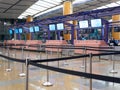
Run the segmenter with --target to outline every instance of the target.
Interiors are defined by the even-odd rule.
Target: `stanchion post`
[[[39,51],[40,49],[39,55],[40,60],[42,57],[41,52],[42,48],[41,50],[41,44],[39,48],[40,48]]]
[[[8,59],[8,63],[6,71],[9,72],[11,71],[10,65],[10,61]],[[10,55],[9,47],[8,45],[7,49],[8,53],[7,51],[8,54],[8,58]]]
[[[24,77],[25,76],[24,69],[24,63],[22,63],[21,68],[21,73],[19,75],[20,77]],[[24,59],[24,49],[23,51],[24,47],[23,45],[22,48],[21,58]]]
[[[90,53],[90,74],[92,74],[92,53]],[[92,78],[90,78],[90,90],[92,90]]]
[[[85,68],[85,58],[83,57],[81,68]],[[84,56],[86,52],[85,49],[86,49],[84,45],[83,52]]]
[[[16,57],[16,48],[15,50],[15,59]],[[16,44],[15,45],[16,47]]]
[[[87,72],[87,57],[85,57],[85,72]],[[85,47],[85,53],[84,53],[86,56],[87,48],[88,47]]]
[[[113,60],[113,55],[111,55],[112,65],[112,71],[111,69],[110,73],[117,74],[118,73],[115,69],[115,60]],[[113,47],[114,49],[116,48],[114,47]]]
[[[25,87],[26,89],[24,90],[28,90],[29,88],[29,57],[26,57],[26,64],[25,62],[26,68],[26,82]]]
[[[43,82],[43,86],[53,86],[53,85],[49,80],[49,70],[47,68],[47,78],[46,78],[47,80],[44,84]],[[48,58],[48,53],[46,49],[47,60]],[[48,63],[47,61],[47,65],[48,67]]]
[[[58,53],[58,59],[59,57],[59,48],[58,46],[57,55]],[[58,61],[58,68],[59,66],[59,59]]]
[[[64,65],[69,65],[67,61],[68,60],[65,60]],[[68,53],[69,50],[65,49],[65,52],[67,50],[67,56],[70,56],[68,55],[69,51]],[[66,46],[65,47],[66,49]]]

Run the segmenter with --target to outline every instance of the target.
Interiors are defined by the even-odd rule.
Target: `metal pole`
[[[47,82],[49,82],[49,70],[47,68]],[[46,52],[47,54],[47,60],[48,58],[48,52]],[[47,65],[48,67],[48,63],[47,61]]]
[[[68,52],[69,53],[69,49],[65,49],[63,50],[67,53],[67,56],[69,56],[69,55]],[[65,60],[64,65],[68,65],[70,64],[66,61],[68,60]],[[66,46],[64,47],[66,48]],[[67,52],[66,52],[66,51],[67,51]]]
[[[58,59],[59,57],[59,48],[58,46],[57,55],[58,53]],[[59,59],[58,61],[58,68],[59,66]]]
[[[22,63],[22,65],[21,70],[22,70],[20,74],[19,75],[20,77],[24,77],[25,76],[24,69],[24,63]],[[24,49],[23,51],[24,46],[22,46],[22,51],[21,58],[24,59]]]
[[[24,90],[28,90],[29,86],[28,88],[29,84],[29,69],[28,71],[29,67],[29,60],[26,56],[26,87],[25,85],[26,89]]]
[[[115,60],[113,60],[113,55],[111,55],[112,65],[112,71],[111,69],[110,73],[117,74],[118,73],[115,69]],[[114,47],[113,47],[114,49],[116,48]]]
[[[16,48],[15,50],[15,59],[16,57]],[[16,44],[15,45],[16,47]]]
[[[10,65],[10,61],[8,59],[8,63],[6,71],[9,72],[11,71]],[[10,56],[9,45],[7,48],[8,53],[7,51],[8,57]]]
[[[47,68],[47,80],[44,84],[43,82],[43,86],[52,86],[53,85],[49,80],[49,70]],[[46,49],[47,60],[48,58],[48,54]],[[48,67],[48,63],[47,61],[47,65]]]
[[[82,63],[82,64],[81,68],[85,68],[85,58],[83,58]],[[86,52],[85,51],[85,47],[84,45],[83,54],[83,56]]]
[[[87,57],[85,57],[85,72],[87,72]],[[86,48],[85,46],[85,53],[84,54],[86,55],[87,46]]]
[[[39,56],[40,60],[42,58],[41,53],[41,49],[42,51],[41,46],[40,44],[40,50],[39,48],[40,52]]]
[[[92,74],[92,53],[90,53],[90,74]],[[90,78],[90,90],[92,90],[92,78]]]

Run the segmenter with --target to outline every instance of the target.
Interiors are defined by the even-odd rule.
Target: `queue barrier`
[[[45,44],[47,46],[56,46],[54,45],[58,46],[63,45],[67,45],[67,42],[64,40],[47,40]],[[57,48],[45,48],[45,50],[50,51],[57,52],[58,50]],[[60,47],[59,50],[59,52],[62,52],[62,49]]]
[[[50,70],[63,73],[71,75],[80,76],[88,78],[90,78],[90,84],[92,84],[92,79],[94,79],[106,81],[117,83],[120,83],[120,78],[107,76],[95,74],[92,74],[92,67],[91,69],[92,65],[92,57],[97,56],[114,55],[112,54],[116,55],[120,54],[120,51],[112,51],[102,50],[107,52],[109,53],[104,53],[94,54],[90,53],[90,54],[81,55],[77,56],[69,57],[60,58],[48,59],[31,60],[27,59],[27,58],[23,60],[24,59],[20,59],[12,58],[11,57],[0,54],[0,57],[3,57],[9,60],[17,62],[26,63],[26,90],[28,90],[29,76],[28,78],[29,74],[28,74],[29,72],[29,65],[31,65],[42,68],[49,70]],[[85,57],[90,57],[90,73],[82,72],[75,71],[71,70],[64,69],[59,67],[57,69],[57,67],[40,64],[43,62],[48,62],[46,63],[50,62],[59,61],[57,60],[61,61],[66,60],[70,60],[78,58],[82,58]]]
[[[108,46],[105,42],[104,40],[74,40],[74,46],[88,47],[99,47],[97,48]],[[83,50],[74,50],[74,52],[78,54],[82,54],[83,52]],[[86,53],[101,53],[98,51],[93,51],[87,50]]]

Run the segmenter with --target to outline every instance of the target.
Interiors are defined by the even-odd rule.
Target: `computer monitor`
[[[96,27],[102,27],[102,20],[100,19],[95,19],[91,20],[91,27],[95,28]]]
[[[88,22],[88,20],[83,20],[85,21],[79,21],[79,27],[82,28],[88,28],[89,27]]]
[[[18,34],[19,32],[19,30],[17,29],[15,29],[15,33]]]
[[[34,26],[35,32],[39,32],[40,29],[39,26],[35,26],[35,28]]]
[[[120,32],[120,27],[114,27],[114,32]]]
[[[13,34],[13,30],[11,28],[9,31],[9,34]]]
[[[62,23],[58,23],[57,26],[57,30],[63,30],[64,28],[64,24]]]
[[[29,30],[29,32],[34,32],[34,28],[32,27],[30,27]]]
[[[23,33],[23,29],[21,28],[19,28],[19,32],[20,34]]]
[[[51,31],[55,31],[55,24],[50,24],[49,27],[50,32]]]

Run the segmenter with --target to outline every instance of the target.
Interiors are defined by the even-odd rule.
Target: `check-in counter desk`
[[[38,47],[35,47],[35,45],[42,45],[42,41],[38,40],[25,40],[27,41],[23,40],[7,40],[6,43],[6,45],[13,45],[9,47],[16,48],[22,48],[22,45],[25,45],[24,47],[26,48],[24,49],[37,50],[38,50]]]
[[[25,41],[23,40],[7,40],[6,43],[6,45],[10,45],[11,48],[21,48],[20,44],[21,45],[24,45],[25,43]]]
[[[98,47],[99,50],[99,47],[103,47],[108,46],[104,40],[74,40],[74,46],[82,47],[86,46],[91,47]],[[76,49],[75,48],[74,53],[80,54],[83,54],[84,53],[84,49]],[[97,53],[101,53],[98,51],[96,51],[86,50],[86,54],[93,53],[93,54]]]
[[[52,47],[53,45],[53,47],[58,46],[67,45],[67,42],[64,40],[47,40],[46,42],[46,46],[48,46]],[[58,52],[58,48],[45,48],[45,50],[49,51]],[[62,50],[63,49],[59,48],[59,52],[62,52]]]
[[[42,41],[38,40],[27,40],[25,44],[26,44],[26,49],[34,50],[38,50],[40,46],[41,44],[42,46]]]

